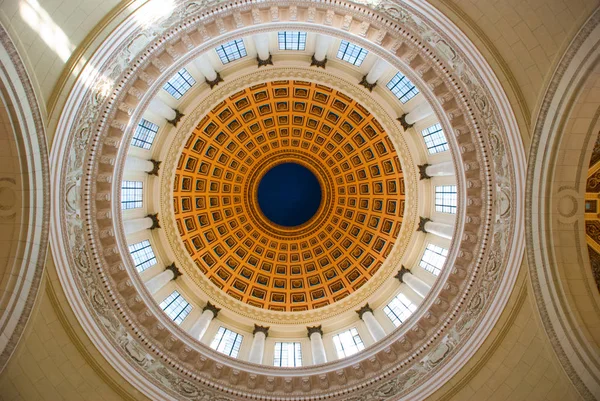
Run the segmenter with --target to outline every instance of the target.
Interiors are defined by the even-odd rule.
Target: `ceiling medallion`
[[[203,117],[187,139],[176,170],[173,193],[176,223],[184,246],[195,265],[217,287],[233,298],[259,308],[285,312],[298,312],[327,306],[346,297],[364,285],[380,268],[391,251],[401,229],[406,199],[403,171],[393,145],[381,124],[365,107],[348,96],[325,85],[298,80],[278,80],[248,87],[233,94]],[[293,163],[310,171],[320,186],[318,208],[312,217],[302,224],[287,226],[275,223],[265,216],[259,205],[258,194],[262,178],[275,167],[286,163]]]

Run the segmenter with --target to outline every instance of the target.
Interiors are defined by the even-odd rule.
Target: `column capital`
[[[367,75],[364,75],[359,83],[359,84],[367,89],[371,92],[372,92],[373,88],[375,88],[377,84],[377,82],[371,83],[370,84],[367,80]]]
[[[219,72],[216,72],[216,78],[213,80],[212,81],[206,78],[205,79],[206,82],[209,86],[212,89],[221,82],[223,82],[224,81]]]
[[[431,222],[433,221],[431,219],[420,216],[420,220],[418,224],[418,227],[416,231],[425,233],[429,233],[428,232],[425,228],[426,223]]]
[[[307,334],[309,338],[310,338],[313,333],[318,333],[322,336],[323,335],[322,326],[320,325],[318,326],[311,326],[313,327],[308,326],[307,329]]]
[[[147,172],[148,175],[158,176],[160,166],[162,162],[161,161],[157,161],[153,159],[148,160],[153,164],[153,168],[152,170]]]
[[[172,264],[166,267],[165,270],[169,270],[173,272],[174,275],[173,280],[177,279],[178,277],[182,275],[182,274],[175,264],[176,263],[172,263]]]
[[[271,327],[262,326],[255,324],[254,325],[253,335],[254,335],[258,332],[261,332],[265,334],[265,337],[268,337],[268,332],[270,328]]]
[[[373,310],[369,305],[368,303],[366,304],[358,310],[356,311],[357,315],[358,313],[359,319],[362,319],[364,313],[369,312],[373,313]]]
[[[204,311],[208,310],[212,312],[215,318],[216,318],[218,314],[221,309],[209,302],[207,302],[207,303],[203,309],[203,311]]]
[[[404,114],[400,116],[397,120],[399,121],[402,126],[404,130],[408,130],[408,129],[413,127],[414,124],[410,124],[406,121],[406,117],[408,113],[404,113]]]
[[[175,127],[177,127],[177,125],[181,119],[184,115],[185,114],[181,113],[178,109],[173,109],[175,113],[175,117],[173,119],[169,120],[167,120],[167,122]]]
[[[431,165],[426,163],[427,164],[419,165],[418,166],[420,176],[420,180],[429,179],[432,177],[428,175],[426,171],[427,167],[428,167]]]
[[[152,226],[148,229],[153,230],[158,228],[162,228],[160,226],[160,223],[158,217],[158,213],[154,213],[156,214],[148,214],[146,217],[151,219],[152,221]]]
[[[403,278],[406,273],[410,273],[410,270],[405,268],[406,267],[402,265],[401,268],[394,277],[400,281],[402,283],[404,283]]]
[[[326,68],[327,58],[326,56],[322,61],[317,60],[314,55],[313,55],[311,59],[311,63],[310,66],[314,66],[319,67],[324,69]]]
[[[259,68],[263,66],[273,65],[272,56],[270,53],[269,56],[266,60],[262,60],[257,54],[256,61],[257,59],[257,64]]]

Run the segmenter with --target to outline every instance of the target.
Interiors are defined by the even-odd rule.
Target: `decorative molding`
[[[407,113],[404,113],[396,120],[399,121],[401,125],[405,131],[414,126],[414,124],[408,124],[406,121],[406,119]]]
[[[207,302],[207,303],[203,309],[203,311],[210,310],[213,314],[214,315],[213,318],[216,318],[221,308],[216,307],[216,306],[209,302]]]
[[[426,164],[419,165],[417,166],[419,170],[420,180],[430,179],[432,177],[427,174],[426,169],[431,165],[426,163]]]
[[[358,310],[356,312],[361,320],[362,320],[363,314],[367,312],[373,313],[373,309],[370,307],[368,303],[366,304]]]
[[[429,233],[428,232],[425,227],[426,223],[428,222],[432,222],[432,220],[431,219],[420,216],[419,219],[418,227],[416,230],[416,231],[425,233]]]
[[[256,59],[258,68],[262,67],[263,66],[273,65],[272,56],[270,53],[269,56],[266,60],[259,59],[261,58],[257,55]]]
[[[401,268],[398,272],[398,273],[393,277],[397,279],[402,283],[404,283],[403,278],[406,273],[411,273],[410,270],[405,268],[405,266],[401,266]]]
[[[156,214],[148,214],[146,217],[151,219],[152,221],[152,226],[148,229],[153,230],[158,228],[162,228],[160,226],[160,223],[158,217],[158,213],[154,213]]]
[[[254,336],[257,332],[261,332],[265,334],[265,337],[268,337],[270,327],[258,325],[256,323],[254,326],[254,329],[252,333]]]
[[[181,271],[179,270],[175,264],[176,263],[172,263],[165,268],[165,270],[169,270],[173,272],[174,275],[173,280],[175,280],[182,275]]]
[[[310,67],[314,66],[318,68],[321,68],[326,69],[327,57],[320,61],[315,58],[314,55],[311,58],[311,62]]]
[[[367,89],[371,92],[377,86],[377,82],[371,83],[370,84],[367,80],[367,75],[364,75],[359,83],[359,84]]]
[[[213,80],[212,81],[205,78],[205,82],[209,85],[210,89],[212,89],[219,84],[219,83],[224,81],[219,72],[216,72],[216,78]]]
[[[160,165],[163,162],[152,159],[148,160],[153,164],[153,169],[146,174],[153,176],[158,176],[159,174]]]
[[[167,122],[175,127],[177,127],[177,125],[181,119],[181,118],[185,115],[178,110],[179,109],[174,109],[176,116],[171,120],[167,120]]]
[[[311,326],[307,327],[307,336],[310,338],[313,333],[317,333],[323,336],[323,332],[321,324],[317,326]]]

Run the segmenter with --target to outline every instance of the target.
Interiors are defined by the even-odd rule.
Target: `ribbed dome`
[[[218,287],[234,298],[260,308],[282,311],[301,311],[325,306],[349,295],[376,273],[393,247],[402,223],[405,198],[403,172],[393,146],[382,127],[365,108],[344,94],[325,86],[309,82],[285,80],[266,83],[241,90],[216,106],[203,118],[190,135],[179,160],[173,193],[175,215],[182,242],[199,269]],[[257,194],[261,178],[274,167],[284,163],[293,163],[310,170],[319,181],[322,199],[314,216],[298,226],[279,226],[264,215],[258,203]]]

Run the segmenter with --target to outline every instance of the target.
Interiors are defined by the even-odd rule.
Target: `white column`
[[[322,334],[321,325],[316,327],[309,327],[308,330],[309,336],[311,343],[311,348],[313,360],[313,364],[319,364],[326,363],[327,359],[324,344],[322,338]]]
[[[264,61],[269,58],[269,38],[268,34],[258,34],[253,36],[253,38],[259,59]]]
[[[203,308],[203,312],[196,322],[192,327],[189,332],[192,337],[200,341],[207,330],[211,322],[217,315],[220,309],[208,302],[206,306]]]
[[[322,61],[326,58],[327,52],[331,43],[333,38],[325,35],[317,34],[315,42],[315,47],[314,58],[318,61]]]
[[[366,81],[370,84],[373,84],[377,82],[377,81],[389,67],[388,63],[381,59],[378,59],[371,68],[369,72],[366,77]]]
[[[153,295],[155,294],[163,287],[169,282],[175,278],[174,272],[168,269],[155,276],[146,282],[145,284],[149,292]]]
[[[426,232],[448,239],[452,239],[454,228],[452,225],[430,221],[426,222],[424,227]]]
[[[261,326],[255,325],[253,342],[252,343],[249,354],[248,361],[254,363],[261,364],[263,358],[267,333],[269,328]]]
[[[125,170],[129,172],[129,171],[140,172],[150,172],[154,170],[154,165],[151,161],[131,156],[127,156],[125,166]]]
[[[426,169],[426,173],[429,177],[444,176],[451,176],[455,174],[453,162],[449,161],[444,161],[446,162],[442,162],[427,166]]]
[[[217,78],[217,73],[210,62],[206,55],[202,55],[194,60],[194,64],[202,75],[209,81],[215,81]]]
[[[149,104],[149,109],[154,113],[168,120],[174,120],[176,117],[176,112],[169,106],[160,99],[156,97],[151,100]]]
[[[414,291],[419,295],[424,298],[425,298],[428,293],[430,289],[429,285],[409,272],[405,272],[403,276],[402,281],[410,287]]]
[[[126,235],[130,235],[144,230],[149,229],[153,226],[153,220],[149,217],[143,217],[145,218],[140,218],[128,220],[125,220],[123,224],[124,226],[124,230]]]
[[[421,120],[433,114],[433,110],[428,102],[424,102],[411,111],[405,115],[404,119],[410,126]]]
[[[373,311],[368,304],[356,312],[360,315],[359,316],[364,322],[366,326],[374,341],[378,341],[385,337],[386,333],[380,324],[373,315]]]

